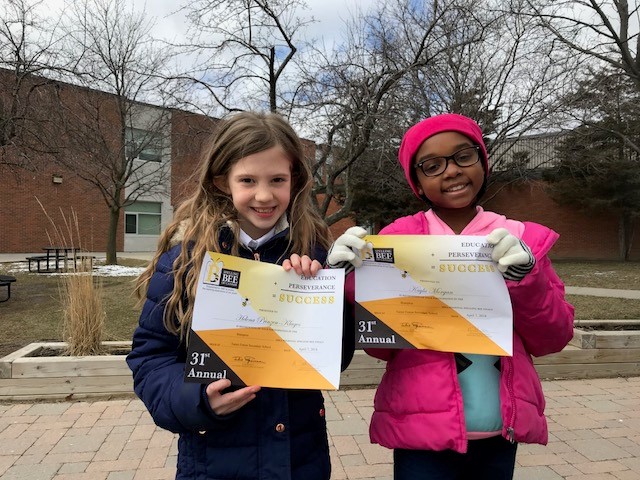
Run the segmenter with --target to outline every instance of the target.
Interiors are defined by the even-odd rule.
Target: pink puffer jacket
[[[468,234],[487,234],[495,228],[503,227],[520,237],[530,248],[536,258],[535,268],[520,282],[506,281],[512,302],[514,319],[513,356],[501,358],[500,402],[504,437],[518,442],[546,444],[548,439],[547,425],[544,415],[545,402],[540,381],[533,365],[531,355],[540,356],[562,350],[572,338],[574,309],[564,298],[564,286],[551,266],[547,253],[558,238],[558,234],[540,224],[515,222],[499,215],[479,209],[481,229],[487,231]],[[387,361],[386,371],[376,392],[370,430],[371,441],[389,448],[467,451],[467,439],[462,398],[453,354],[428,350],[367,349],[367,353]],[[424,212],[415,215],[399,219],[381,231],[380,234],[430,234]],[[353,300],[353,275],[349,275],[347,297]]]

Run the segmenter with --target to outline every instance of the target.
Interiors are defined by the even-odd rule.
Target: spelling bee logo
[[[226,287],[237,288],[239,287],[240,274],[241,272],[224,268],[224,263],[221,261],[209,261],[206,266],[206,274],[204,279],[204,283]]]
[[[373,248],[373,258],[375,262],[394,263],[394,253],[393,248]]]

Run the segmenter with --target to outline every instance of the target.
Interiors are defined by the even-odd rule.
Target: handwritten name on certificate
[[[185,381],[206,383],[227,377],[236,386],[258,385],[266,387],[301,389],[339,389],[344,288],[344,270],[322,270],[314,277],[299,276],[294,271],[286,272],[281,266],[212,252],[208,252],[203,262],[197,288],[185,370]]]
[[[405,348],[428,349],[451,352],[488,354],[506,356],[512,355],[512,308],[506,284],[491,257],[492,248],[483,236],[375,235],[364,238],[369,244],[363,252],[363,266],[355,270],[356,330],[356,348]]]

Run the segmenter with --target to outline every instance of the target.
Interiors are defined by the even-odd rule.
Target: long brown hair
[[[181,252],[173,264],[174,288],[166,303],[164,314],[164,323],[167,330],[185,339],[190,328],[199,271],[207,251],[220,251],[219,236],[222,228],[228,226],[234,231],[234,242],[230,253],[239,255],[237,214],[230,195],[216,187],[214,179],[227,177],[233,165],[243,158],[279,145],[285,151],[291,162],[292,185],[291,200],[287,210],[290,227],[289,236],[290,252],[310,256],[315,245],[328,248],[330,244],[330,234],[327,226],[315,209],[312,200],[312,179],[309,166],[305,160],[301,141],[287,121],[277,114],[242,112],[231,115],[219,123],[211,138],[200,163],[198,187],[192,196],[184,201],[177,209],[173,219],[161,235],[156,254],[147,268],[137,279],[135,291],[139,299],[144,299],[151,278],[161,255],[176,243],[176,236],[182,243]]]

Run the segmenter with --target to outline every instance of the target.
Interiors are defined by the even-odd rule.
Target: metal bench
[[[9,300],[11,295],[11,289],[10,291],[11,283],[16,282],[16,278],[12,276],[4,275],[0,275],[0,287],[6,287],[7,291],[6,298],[0,300],[0,302],[5,302]]]

